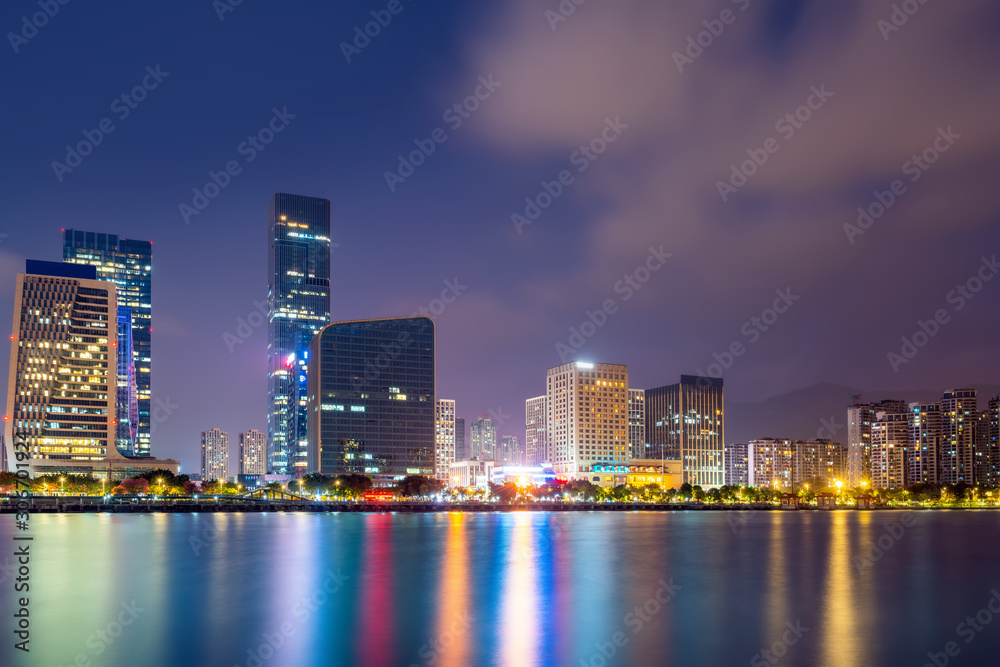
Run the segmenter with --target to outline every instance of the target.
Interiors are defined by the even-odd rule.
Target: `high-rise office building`
[[[265,475],[267,471],[267,455],[266,436],[263,432],[252,429],[239,435],[239,470],[241,475]]]
[[[227,433],[217,428],[201,433],[201,470],[202,480],[206,482],[216,480],[227,481],[229,476],[229,437]]]
[[[895,413],[908,413],[909,409],[905,402],[897,400],[884,400],[878,403],[863,403],[857,401],[847,409],[848,431],[848,463],[847,474],[849,487],[860,487],[864,484],[870,485],[872,480],[871,457],[871,441],[872,427],[878,412]]]
[[[295,430],[297,405],[296,401],[302,368],[297,362],[306,352],[304,347],[318,331],[330,322],[330,200],[278,192],[271,200],[268,216],[268,461],[269,471],[279,474],[297,474],[304,471],[303,461],[308,459],[308,452],[301,452],[303,439]]]
[[[628,371],[625,365],[576,361],[549,369],[546,380],[546,431],[550,461],[556,474],[568,478],[591,478],[595,465],[626,464],[628,460]]]
[[[291,476],[301,476],[305,474],[308,464],[308,388],[307,384],[308,366],[308,345],[313,335],[311,331],[307,330],[297,333],[297,351],[287,369],[290,375],[288,382],[291,389],[291,414],[287,437],[289,443],[287,471]]]
[[[646,459],[645,390],[629,388],[628,393],[629,399],[628,403],[629,443],[629,459]]]
[[[723,379],[717,378],[683,375],[679,384],[645,390],[647,458],[681,459],[683,482],[706,487],[720,487],[724,481],[723,452],[724,434],[724,402]]]
[[[939,459],[941,474],[941,484],[956,484],[960,482],[975,484],[975,435],[978,416],[977,394],[975,389],[960,389],[945,392],[941,401],[942,444]]]
[[[435,477],[445,483],[449,483],[449,473],[451,464],[456,460],[455,405],[455,399],[437,399],[435,406]]]
[[[909,483],[909,456],[908,449],[911,437],[910,417],[909,413],[889,412],[877,412],[875,421],[872,425],[871,444],[871,483],[874,488],[887,489],[904,487]]]
[[[546,433],[546,395],[527,399],[525,407],[526,413],[526,430],[525,445],[526,465],[535,466],[548,462],[548,457]]]
[[[132,352],[134,361],[138,419],[133,454],[140,456],[149,456],[151,452],[151,336],[152,332],[151,303],[152,242],[121,238],[117,235],[65,229],[63,243],[63,262],[95,266],[99,280],[115,283],[117,289],[118,305],[129,309],[131,318]],[[119,422],[128,415],[119,413]]]
[[[921,483],[938,484],[940,479],[938,459],[941,448],[942,436],[942,415],[939,403],[909,403],[909,424],[910,432],[908,456],[909,461],[908,485]]]
[[[29,472],[33,475],[55,473],[90,474],[116,480],[157,466],[177,472],[178,462],[127,458],[118,451],[116,423],[118,391],[118,315],[116,284],[98,279],[96,267],[27,260],[25,272],[17,274],[5,425],[5,441],[12,444],[14,432],[26,441],[30,453]]]
[[[370,475],[379,485],[389,484],[406,475],[435,475],[435,324],[429,317],[400,318],[338,322],[327,325],[314,337],[309,349],[308,388],[308,413],[309,471],[325,474],[358,473]]]
[[[500,439],[499,454],[496,460],[506,463],[510,463],[518,465],[523,465],[523,458],[519,438],[512,435],[503,435]]]
[[[724,467],[725,469],[724,480],[725,485],[732,486],[749,485],[748,470],[748,445],[743,443],[727,443],[724,448]]]
[[[456,461],[467,460],[469,457],[466,432],[466,423],[465,418],[455,418],[455,457]]]
[[[470,453],[470,458],[476,458],[480,460],[496,460],[498,455],[497,448],[498,444],[496,426],[490,417],[481,415],[471,424]]]
[[[139,417],[138,392],[135,358],[133,354],[134,344],[132,329],[133,319],[131,309],[120,305],[117,310],[117,338],[118,350],[117,357],[116,444],[119,452],[126,456],[138,456],[138,439]]]

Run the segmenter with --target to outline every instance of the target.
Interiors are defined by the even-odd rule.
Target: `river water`
[[[578,513],[416,514],[268,514],[32,515],[29,530],[16,535],[30,537],[30,654],[14,649],[15,576],[13,516],[0,516],[0,595],[7,618],[0,665],[194,667],[484,665],[786,665],[935,665],[1000,665],[1000,621],[989,608],[1000,610],[1000,512],[971,511]]]

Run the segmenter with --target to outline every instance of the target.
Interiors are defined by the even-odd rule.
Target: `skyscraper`
[[[986,413],[986,418],[984,426],[986,433],[984,437],[985,445],[990,463],[991,469],[989,476],[989,486],[1000,486],[1000,394],[990,399]]]
[[[151,427],[150,414],[151,386],[151,294],[152,242],[130,239],[120,239],[117,235],[65,229],[63,243],[63,260],[68,263],[96,266],[98,280],[113,282],[117,286],[118,305],[129,309],[131,316],[132,349],[135,368],[138,422],[136,426],[134,453],[139,456],[149,456],[151,451]],[[127,415],[119,414],[119,421]]]
[[[138,391],[135,360],[133,353],[133,332],[132,327],[133,319],[131,309],[120,305],[117,310],[117,341],[118,345],[117,362],[117,392],[116,411],[117,415],[116,444],[119,452],[126,456],[136,456],[138,452],[138,434],[139,420]]]
[[[909,477],[909,458],[908,449],[911,437],[910,417],[909,413],[895,412],[877,412],[875,421],[872,425],[871,446],[871,483],[874,488],[887,489],[906,487]]]
[[[724,483],[730,486],[749,485],[748,470],[748,445],[739,443],[727,443],[724,448],[724,466],[725,470]]]
[[[117,295],[114,283],[97,280],[96,268],[27,260],[25,272],[17,275],[7,410],[13,429],[26,434],[32,457],[40,460],[35,469],[47,467],[48,462],[98,462],[118,454],[114,424],[117,398]]]
[[[629,399],[628,403],[629,443],[629,459],[642,459],[646,458],[645,390],[629,388],[628,393]]]
[[[503,435],[500,439],[499,455],[496,460],[506,463],[511,463],[519,465],[523,465],[523,458],[519,439],[515,436],[511,435]]]
[[[355,473],[368,474],[379,484],[390,484],[405,475],[435,475],[435,324],[427,317],[400,318],[338,322],[326,326],[314,337],[309,350],[308,391],[308,413],[309,471],[325,474]]]
[[[266,438],[265,433],[252,429],[244,433],[239,433],[239,467],[241,475],[264,475],[267,471],[266,459],[267,453]]]
[[[227,481],[229,474],[229,434],[217,428],[201,433],[201,470],[202,480],[206,482],[216,480]]]
[[[466,426],[465,418],[455,418],[455,457],[457,461],[465,460],[469,458],[467,445]]]
[[[908,456],[909,460],[908,484],[924,483],[937,485],[940,481],[939,460],[942,438],[942,416],[940,403],[921,403],[915,402],[909,404],[909,415],[910,437]]]
[[[872,427],[878,412],[895,413],[908,413],[909,407],[901,400],[884,400],[878,403],[862,403],[858,400],[847,409],[848,430],[848,465],[847,474],[849,487],[861,487],[863,483],[871,484],[872,479],[871,458],[871,441]]]
[[[113,480],[159,466],[177,472],[178,462],[125,458],[116,447],[116,422],[118,390],[118,317],[116,284],[98,280],[96,267],[27,260],[25,272],[17,274],[5,425],[5,441],[12,444],[14,431],[25,438],[30,452],[29,470],[32,475],[52,473],[94,474]]]
[[[268,274],[268,470],[280,474],[303,473],[308,454],[300,451],[303,438],[295,432],[296,400],[301,370],[296,361],[307,352],[303,346],[330,321],[330,200],[277,192],[270,203],[268,218],[269,235]]]
[[[975,462],[975,434],[978,417],[977,394],[974,389],[960,389],[945,392],[941,400],[942,426],[942,440],[940,456],[941,484],[956,484],[960,482],[975,484],[974,466]]]
[[[549,461],[549,457],[547,449],[546,426],[546,395],[526,399],[526,436],[525,441],[526,465],[536,466]]]
[[[496,460],[498,454],[497,449],[498,442],[496,428],[495,424],[491,418],[486,416],[480,415],[470,428],[471,433],[470,458],[477,458],[481,460]]]
[[[443,482],[448,483],[450,479],[449,471],[451,465],[455,460],[456,439],[455,428],[455,400],[449,399],[437,399],[435,413],[435,477]]]
[[[708,487],[722,486],[724,479],[723,456],[724,430],[724,410],[723,379],[717,378],[683,375],[679,384],[645,390],[647,458],[681,459],[683,482]]]
[[[591,479],[594,465],[607,464],[625,464],[628,460],[628,370],[626,365],[582,362],[576,361],[549,369],[546,380],[546,431],[549,453],[555,474],[569,478]]]

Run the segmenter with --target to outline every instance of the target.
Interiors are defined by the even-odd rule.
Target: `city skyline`
[[[995,279],[973,295],[966,286],[1000,245],[990,182],[972,147],[997,140],[988,90],[967,90],[923,104],[925,90],[951,90],[948,65],[979,73],[987,63],[949,50],[940,62],[918,48],[923,35],[958,31],[978,10],[941,7],[936,20],[913,21],[887,44],[874,26],[883,17],[877,8],[747,11],[731,29],[729,48],[746,47],[756,92],[739,105],[746,113],[740,124],[684,126],[650,110],[679,93],[685,109],[735,107],[721,50],[711,51],[646,95],[618,94],[619,73],[645,73],[650,52],[666,66],[702,19],[695,9],[625,2],[615,10],[587,7],[553,31],[544,17],[516,6],[459,9],[457,2],[402,15],[394,36],[388,30],[349,63],[337,46],[371,10],[358,3],[307,9],[310,20],[271,26],[268,10],[245,3],[223,21],[199,8],[179,8],[143,43],[124,28],[130,18],[80,15],[77,22],[53,21],[18,56],[9,81],[26,92],[11,121],[24,130],[11,140],[8,182],[22,184],[11,199],[11,217],[32,222],[0,229],[0,282],[12,287],[25,258],[59,259],[62,227],[153,241],[156,282],[151,427],[154,456],[178,458],[193,472],[199,431],[215,422],[233,433],[253,427],[264,431],[266,326],[256,325],[266,293],[266,207],[275,192],[298,192],[332,201],[331,278],[336,319],[398,316],[430,308],[450,280],[468,287],[435,318],[440,334],[439,386],[467,420],[490,410],[513,416],[502,428],[520,436],[523,401],[544,391],[537,371],[561,363],[556,344],[573,348],[575,358],[630,363],[633,384],[652,388],[680,375],[724,369],[728,401],[749,403],[828,382],[854,388],[876,399],[910,389],[975,386],[996,382],[983,373],[1000,362],[988,332],[997,329]],[[784,117],[824,84],[834,96],[735,194],[722,202],[715,184]],[[618,117],[628,127],[531,225],[517,229],[510,219],[568,164],[568,158]],[[160,66],[160,80],[144,102],[125,119],[80,164],[57,179],[51,168],[108,114],[110,101]],[[878,64],[861,82],[895,81],[879,97],[884,118],[908,117],[906,126],[873,121],[865,87],[837,63],[826,40],[812,38],[833,22],[852,49],[844,61]],[[226,89],[202,66],[222,52],[246,50],[240,31],[262,29],[296,45],[277,54],[250,53]],[[449,138],[392,192],[384,175],[440,125]],[[844,231],[896,178],[906,179],[907,193],[872,226],[849,241]],[[949,128],[962,137],[914,184],[899,169]],[[38,57],[54,44],[82,51],[95,39],[124,46],[87,64],[66,60],[65,71]],[[577,81],[590,58],[573,37],[593,31],[609,63],[589,86],[550,87],[545,81]],[[492,73],[500,86],[455,130],[441,116]],[[796,49],[796,62],[815,65],[774,79],[774,53],[752,39],[773,33],[777,49]],[[272,122],[282,130],[248,163],[237,147]],[[907,345],[940,308],[949,318],[915,356]],[[634,291],[635,273],[661,245],[672,256]],[[52,122],[41,101],[54,90],[77,102]],[[212,31],[178,52],[166,34],[184,34],[208,20]],[[614,174],[629,163],[652,175],[618,191]],[[619,36],[632,22],[660,26],[655,40],[645,33],[623,43]],[[195,124],[176,125],[194,97],[208,110]],[[207,374],[228,379],[232,390],[220,393],[190,380]],[[256,72],[300,71],[269,88],[257,85]],[[608,319],[591,337],[576,338],[589,313]],[[469,32],[499,45],[490,55],[467,48]],[[881,55],[888,48],[915,66],[899,72]],[[776,289],[788,295],[791,305],[771,323]],[[815,422],[840,413],[847,396],[808,418]],[[957,188],[945,217],[935,192]],[[523,72],[517,65],[519,54],[534,54],[538,66]],[[13,310],[12,289],[0,290],[0,313]],[[344,35],[329,41],[324,25],[344,26]],[[303,92],[299,78],[332,83]],[[576,65],[565,80],[557,53]],[[242,170],[234,176],[224,170],[234,157]],[[120,209],[107,210],[110,189]],[[891,308],[875,296],[892,292]],[[198,211],[184,219],[180,203]],[[693,82],[718,82],[695,92]],[[444,57],[454,68],[432,67]],[[730,357],[734,342],[747,350]],[[614,298],[611,315],[599,308]]]

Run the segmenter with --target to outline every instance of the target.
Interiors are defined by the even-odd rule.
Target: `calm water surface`
[[[842,512],[483,514],[368,515],[358,514],[32,515],[31,654],[14,651],[11,616],[7,614],[1,665],[197,666],[226,667],[545,665],[923,665],[954,641],[951,665],[1000,665],[1000,619],[985,611],[1000,583],[1000,513],[983,511],[930,512],[905,513]],[[0,571],[3,609],[15,609],[11,573]],[[0,524],[1,562],[11,553],[12,516]],[[970,615],[978,628],[960,624]]]

